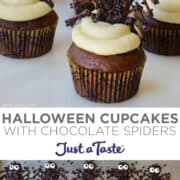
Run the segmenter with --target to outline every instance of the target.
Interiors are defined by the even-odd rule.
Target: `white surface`
[[[1,86],[0,95],[0,106],[12,107],[17,106],[26,106],[61,107],[138,107],[175,107],[180,106],[179,96],[180,88],[179,78],[180,76],[180,57],[165,57],[147,53],[147,60],[141,84],[138,94],[133,98],[122,103],[112,104],[106,104],[92,103],[85,99],[78,96],[74,91],[69,68],[67,61],[66,52],[71,42],[71,35],[70,37],[71,28],[65,27],[64,20],[70,17],[73,13],[71,9],[69,9],[69,2],[65,0],[56,1],[56,9],[59,15],[59,25],[53,49],[50,53],[39,58],[28,60],[16,60],[0,56],[0,82]]]

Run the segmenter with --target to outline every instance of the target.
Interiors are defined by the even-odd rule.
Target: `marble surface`
[[[140,88],[138,94],[133,98],[125,102],[114,104],[103,104],[90,102],[78,96],[74,91],[69,68],[67,61],[66,52],[71,42],[71,28],[65,27],[64,20],[72,16],[74,12],[69,8],[69,0],[60,0],[56,2],[56,9],[59,15],[59,23],[53,48],[51,52],[41,57],[29,60],[17,60],[0,56],[0,82],[1,86],[0,93],[0,106],[3,107],[176,107],[180,106],[179,96],[180,86],[179,80],[180,72],[180,57],[167,57],[155,55],[151,53],[146,52],[147,56],[147,60]]]

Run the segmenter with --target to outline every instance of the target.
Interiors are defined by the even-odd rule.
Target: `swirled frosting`
[[[94,23],[90,17],[86,17],[82,19],[80,24],[74,27],[72,33],[72,39],[75,44],[80,48],[90,52],[92,52],[99,55],[114,55],[119,54],[126,53],[135,49],[139,47],[140,43],[140,38],[135,34],[131,32],[129,26],[122,24],[112,24],[104,22],[98,22]]]
[[[160,21],[167,22],[167,23],[171,23],[180,24],[180,0],[159,0],[160,2],[160,3],[155,5],[151,0],[147,0],[148,4],[151,9],[153,9],[154,18]]]
[[[36,0],[0,0],[0,19],[2,19],[12,21],[27,21],[39,18],[49,13],[52,9],[49,4],[44,1]]]

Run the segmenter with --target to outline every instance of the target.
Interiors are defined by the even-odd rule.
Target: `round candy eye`
[[[157,175],[158,174],[160,173],[160,169],[159,168],[155,168],[154,171]]]
[[[154,173],[155,171],[156,170],[152,167],[150,167],[149,170],[150,173]]]
[[[127,164],[126,164],[123,166],[124,170],[128,170],[129,168]]]
[[[14,170],[14,166],[12,164],[10,165],[9,166],[9,170]]]
[[[121,165],[118,165],[118,170],[123,170],[123,165],[119,164]]]
[[[50,166],[50,168],[54,169],[56,167],[55,163],[51,163]]]
[[[87,163],[86,162],[83,166],[83,167],[86,171],[89,167]]]
[[[49,163],[47,163],[43,166],[47,169],[49,169],[50,166]]]
[[[16,171],[20,169],[19,165],[15,165],[14,168]]]
[[[92,163],[88,165],[89,169],[92,170],[94,169],[94,163],[93,165]]]

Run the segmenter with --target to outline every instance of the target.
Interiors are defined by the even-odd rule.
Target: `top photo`
[[[0,93],[0,107],[104,107],[108,108],[129,107],[180,107],[179,95],[180,89],[179,79],[180,75],[180,0],[69,0],[0,0],[0,82],[1,86]]]

